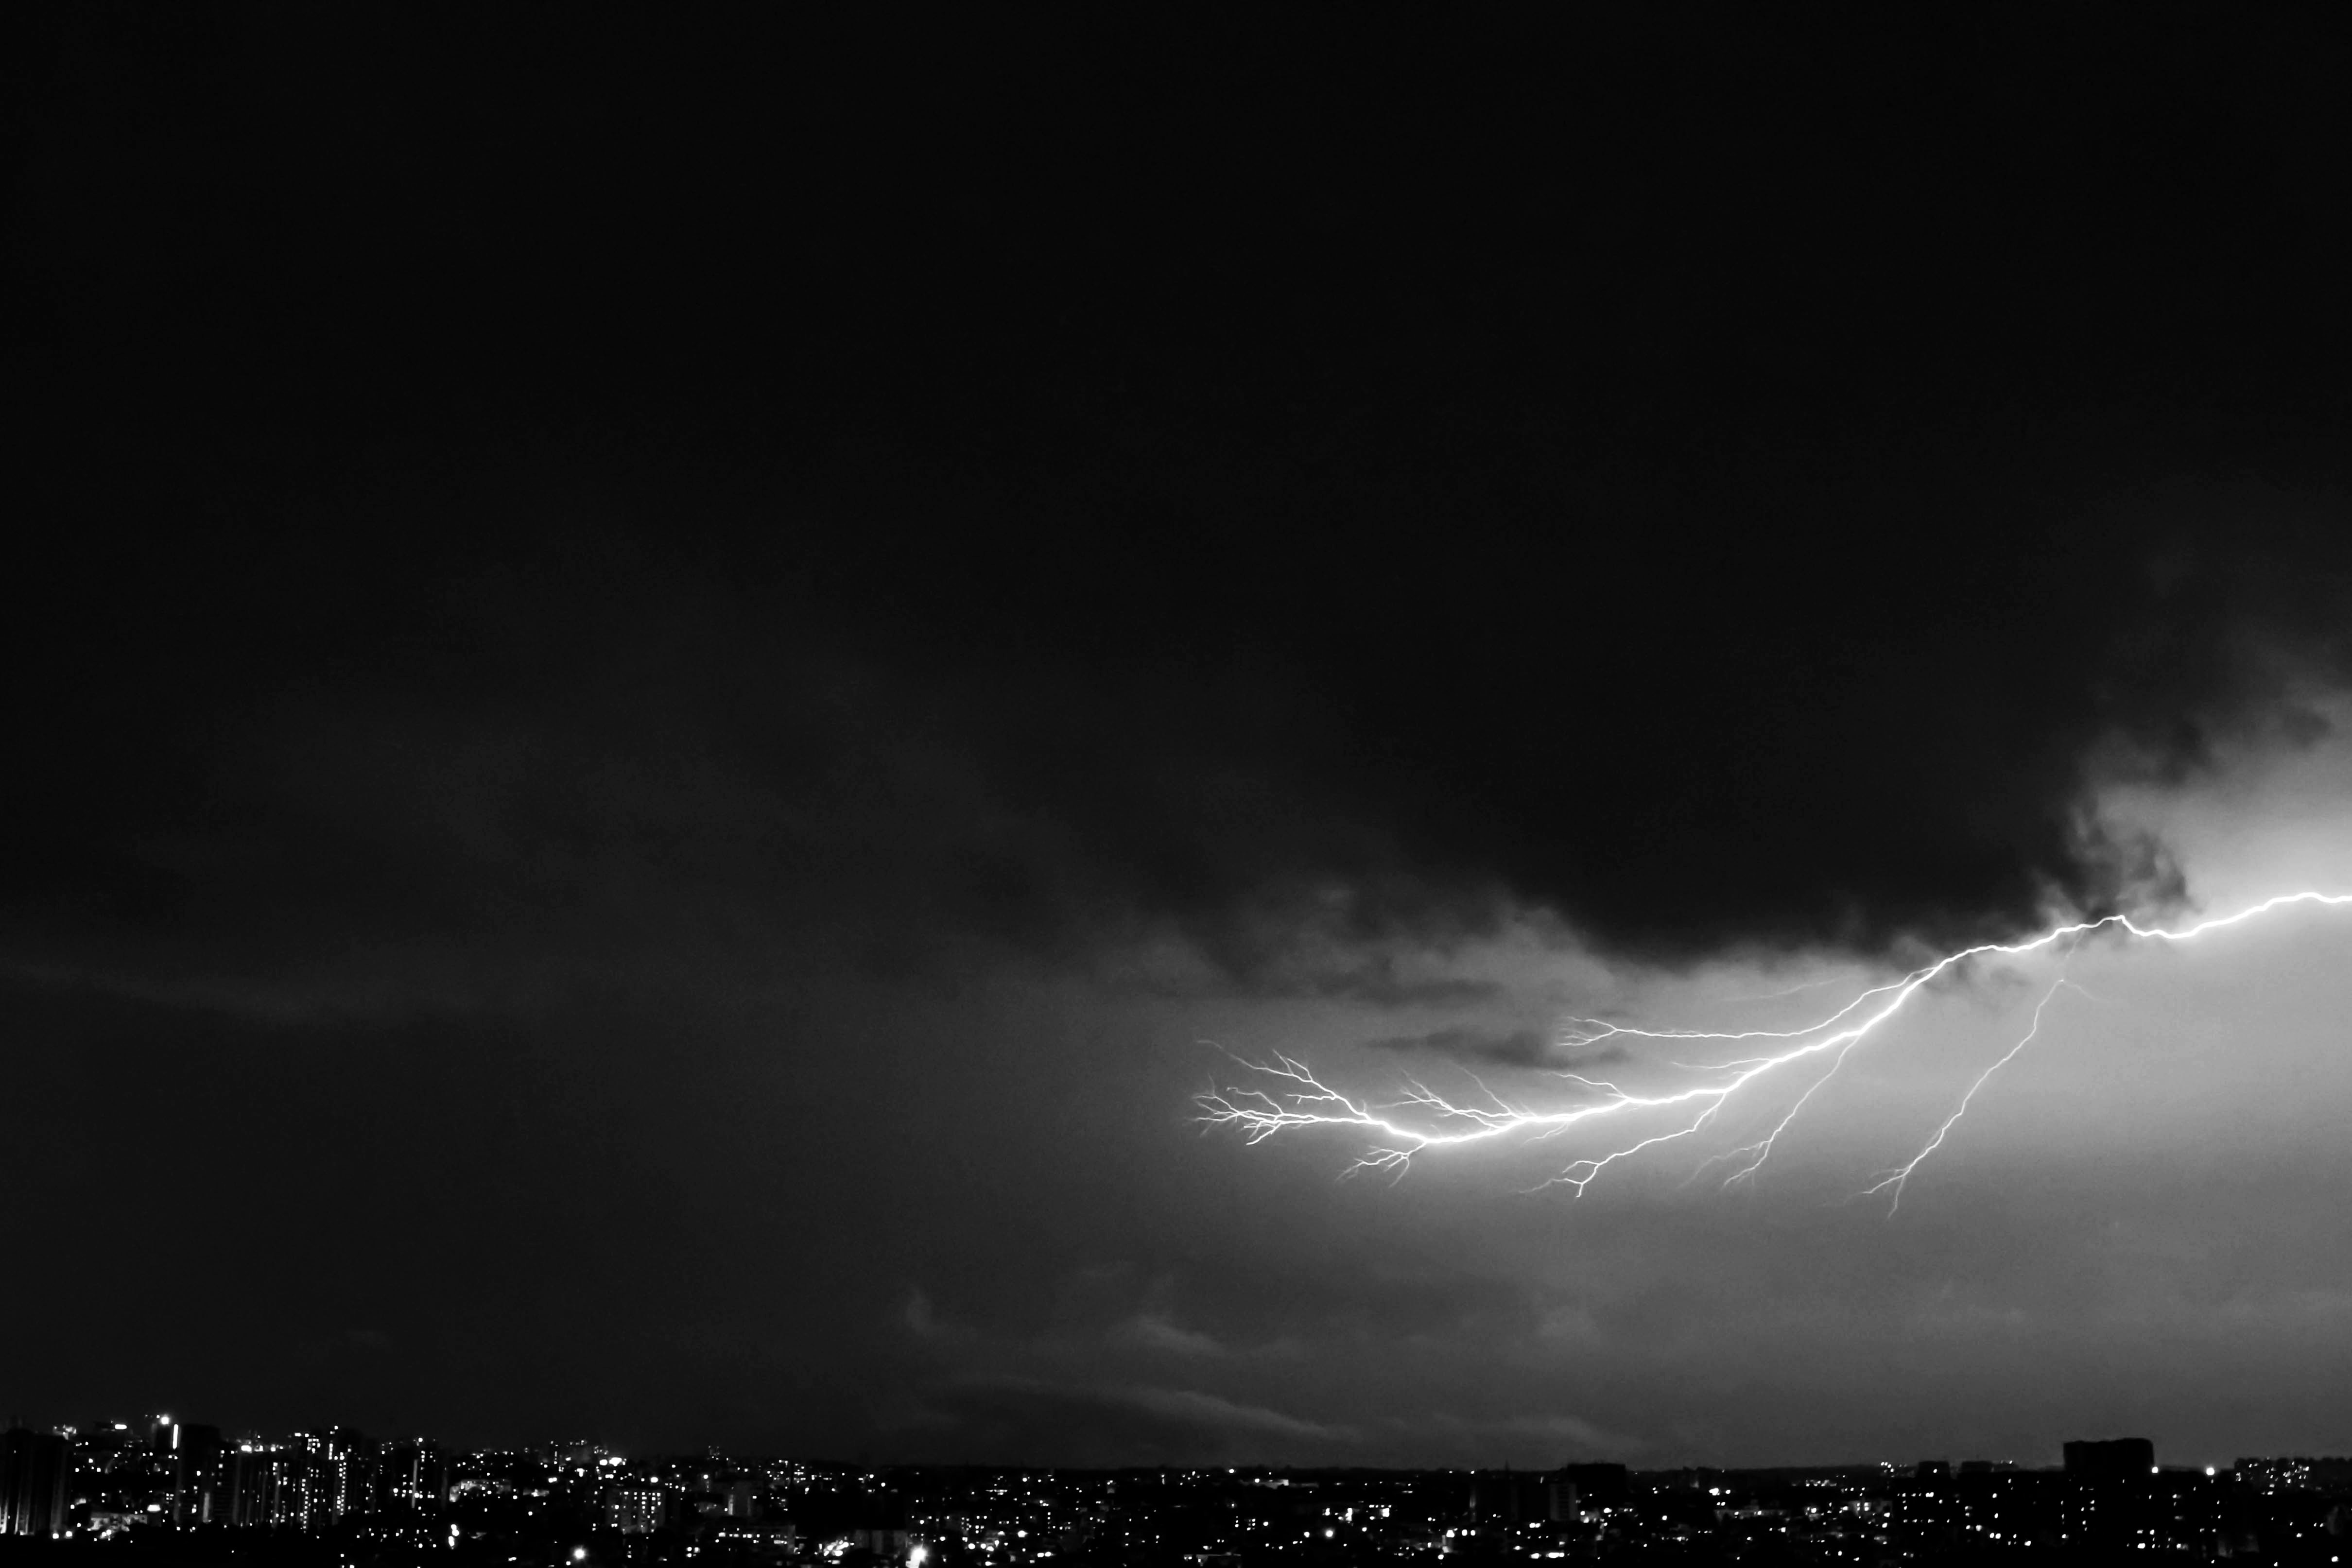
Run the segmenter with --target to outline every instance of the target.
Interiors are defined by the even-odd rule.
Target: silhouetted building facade
[[[2044,1471],[2004,1469],[1979,1461],[1964,1461],[1952,1483],[1958,1501],[1962,1531],[1972,1540],[2005,1549],[2046,1545],[2061,1540],[2064,1527],[2065,1478]]]
[[[426,1518],[439,1516],[448,1502],[450,1489],[448,1460],[438,1445],[426,1439],[403,1439],[385,1444],[379,1458],[379,1470],[383,1511],[395,1518]]]
[[[2095,1483],[2148,1477],[2156,1469],[2152,1441],[2143,1438],[2121,1438],[2107,1440],[2077,1440],[2063,1444],[2063,1469],[2068,1479]]]
[[[66,1489],[71,1448],[67,1437],[19,1427],[0,1435],[0,1536],[50,1537],[62,1533],[66,1521]]]
[[[311,1455],[299,1447],[241,1447],[228,1458],[229,1521],[239,1528],[308,1531],[321,1527],[328,1519],[322,1472]]]
[[[1627,1506],[1632,1500],[1629,1470],[1623,1464],[1591,1462],[1566,1465],[1557,1474],[1559,1479],[1573,1489],[1580,1506],[1591,1508],[1616,1508]]]
[[[168,1467],[169,1516],[175,1528],[191,1528],[226,1519],[226,1448],[218,1427],[164,1420],[157,1422],[152,1434],[152,1451]]]
[[[1538,1471],[1506,1470],[1483,1470],[1473,1473],[1470,1501],[1473,1521],[1481,1525],[1514,1526],[1544,1522],[1574,1516],[1574,1492],[1552,1474]]]
[[[2225,1540],[2231,1478],[2184,1470],[2160,1471],[2149,1439],[2129,1438],[2064,1444],[2066,1492],[2063,1539],[2072,1551],[2113,1553],[2176,1551],[2215,1552]]]

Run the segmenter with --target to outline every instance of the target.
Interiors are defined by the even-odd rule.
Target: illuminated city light
[[[1764,1053],[1708,1064],[1676,1064],[1701,1081],[1659,1092],[1639,1093],[1572,1071],[1555,1072],[1589,1099],[1554,1110],[1514,1104],[1486,1090],[1483,1103],[1450,1098],[1409,1080],[1397,1099],[1383,1103],[1345,1093],[1323,1082],[1304,1061],[1282,1052],[1264,1062],[1235,1059],[1256,1078],[1252,1087],[1213,1088],[1195,1097],[1204,1124],[1239,1128],[1251,1145],[1294,1129],[1342,1128],[1365,1135],[1368,1145],[1343,1174],[1377,1171],[1399,1177],[1422,1153],[1526,1138],[1531,1142],[1620,1121],[1645,1110],[1683,1113],[1667,1130],[1619,1139],[1570,1161],[1539,1186],[1565,1186],[1580,1196],[1609,1166],[1659,1145],[1689,1137],[1707,1127],[1741,1090],[1798,1062],[1826,1059],[1826,1066],[1763,1138],[1705,1162],[1742,1161],[1724,1180],[1725,1186],[1756,1176],[1790,1124],[1851,1053],[1894,1019],[1917,993],[1976,959],[2070,955],[2082,942],[2105,932],[2145,942],[2182,943],[2294,906],[2352,906],[2352,894],[2306,890],[2276,895],[2233,913],[2173,927],[2144,925],[2126,914],[2065,923],[2018,942],[1984,943],[1956,950],[1903,977],[1866,989],[1827,1016],[1790,1030],[1656,1030],[1579,1019],[1559,1039],[1563,1050],[1585,1051],[1611,1040],[1681,1042],[1750,1049],[1765,1041]],[[2027,1031],[1978,1077],[1916,1155],[1864,1188],[1867,1194],[1886,1193],[1894,1214],[1908,1179],[1943,1145],[1985,1083],[2038,1037],[2050,1004],[2068,983],[2062,973],[2041,996]]]

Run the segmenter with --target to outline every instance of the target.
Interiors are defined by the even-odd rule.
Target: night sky
[[[2177,1462],[2352,1448],[2352,912],[2303,911],[2179,947],[2087,946],[2030,1052],[1991,1082],[1900,1205],[1856,1198],[2017,1035],[2049,974],[1972,967],[1854,1059],[1760,1177],[1726,1193],[1683,1145],[1625,1162],[1581,1197],[1536,1186],[1584,1145],[1514,1145],[1342,1180],[1360,1139],[1202,1129],[1192,1096],[1279,1051],[1375,1099],[1405,1083],[1557,1097],[1545,1068],[1669,1071],[1672,1051],[1563,1046],[1568,1018],[1773,1028],[1948,949],[2085,914],[2190,919],[2294,888],[2352,888],[2352,46],[2294,17],[2095,10],[1922,26],[1650,11],[1616,31],[1140,18],[788,26],[779,7],[604,26],[574,9],[10,6],[1,43],[0,445],[8,741],[0,771],[0,1412],[49,1423],[163,1409],[237,1430],[328,1422],[483,1444],[557,1436],[885,1461],[1757,1464],[1979,1455],[2049,1461],[2063,1437],[2142,1433]]]

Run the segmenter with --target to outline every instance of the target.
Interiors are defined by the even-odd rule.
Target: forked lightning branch
[[[2061,973],[2040,995],[2027,1028],[1979,1073],[1915,1155],[1879,1176],[1863,1191],[1887,1197],[1892,1214],[1911,1176],[1943,1146],[1985,1083],[2037,1040],[2066,981],[2062,961],[2083,943],[2104,933],[2139,942],[2185,943],[2294,906],[2352,907],[2352,894],[2302,891],[2274,896],[2236,912],[2177,926],[2148,925],[2124,915],[2057,925],[2028,939],[1969,946],[1862,993],[1825,1017],[1792,1029],[1731,1030],[1645,1029],[1591,1019],[1574,1019],[1559,1039],[1564,1051],[1584,1051],[1607,1041],[1663,1042],[1723,1055],[1718,1061],[1676,1065],[1689,1076],[1676,1087],[1640,1093],[1572,1071],[1552,1073],[1568,1086],[1569,1103],[1549,1108],[1508,1101],[1482,1087],[1480,1099],[1448,1096],[1410,1079],[1387,1101],[1344,1092],[1324,1082],[1304,1061],[1282,1053],[1265,1062],[1241,1061],[1249,1079],[1195,1097],[1206,1124],[1239,1128],[1253,1144],[1283,1133],[1331,1128],[1357,1134],[1362,1146],[1347,1173],[1375,1171],[1399,1176],[1422,1155],[1507,1143],[1573,1139],[1586,1147],[1538,1186],[1565,1186],[1580,1196],[1612,1166],[1703,1133],[1738,1101],[1772,1095],[1801,1082],[1803,1087],[1763,1137],[1706,1159],[1700,1173],[1722,1169],[1726,1187],[1756,1177],[1786,1132],[1855,1051],[1881,1034],[1921,992],[1975,961],[2053,955],[2062,960]]]

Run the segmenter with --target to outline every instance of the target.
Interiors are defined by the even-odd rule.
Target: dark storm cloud
[[[900,647],[844,653],[823,622],[769,631],[754,593],[631,563],[558,564],[527,584],[460,580],[435,594],[445,639],[466,651],[463,676],[380,664],[345,679],[267,675],[198,696],[133,772],[118,771],[105,737],[37,758],[16,776],[9,905],[50,958],[75,930],[136,946],[194,935],[205,948],[402,946],[404,933],[540,919],[574,930],[573,952],[656,929],[659,901],[683,896],[707,918],[826,925],[866,963],[918,969],[955,933],[1066,957],[1161,923],[1181,933],[1228,986],[1258,995],[1350,998],[1382,1006],[1460,1006],[1498,999],[1490,982],[1417,972],[1399,953],[1477,936],[1510,896],[1556,904],[1605,938],[1634,938],[1590,901],[1624,876],[1627,912],[1666,886],[1691,892],[1778,868],[1744,938],[1795,937],[1794,912],[1875,827],[1864,810],[1822,824],[1825,804],[1710,794],[1686,801],[1670,858],[1625,856],[1619,825],[1580,805],[1573,769],[1551,797],[1563,804],[1517,825],[1486,812],[1428,814],[1375,779],[1327,777],[1323,740],[1284,751],[1234,716],[1255,706],[1310,713],[1310,690],[1248,694],[1238,682],[1184,691],[1152,674],[1008,666],[943,672]],[[2021,898],[2058,886],[2094,908],[2178,892],[2160,845],[2091,837],[2077,810],[2084,784],[2103,772],[2177,776],[2249,724],[2297,738],[2293,681],[2333,667],[2320,607],[2258,573],[2211,563],[2181,570],[2200,600],[2110,681],[2121,695],[2029,739],[2039,764],[1934,740],[1950,770],[1874,804],[1906,854],[1957,855],[1968,845],[1924,824],[1948,800],[1970,832],[2038,828],[2010,867]],[[1664,789],[1672,766],[1719,779],[1744,741],[1696,733],[1654,739],[1637,779]],[[1810,791],[1835,796],[1843,775],[1929,766],[1881,727],[1867,732],[1891,757],[1824,750],[1800,769]],[[1540,1040],[1433,1035],[1423,1049],[1536,1064]],[[1739,847],[1695,852],[1717,813],[1788,812]],[[2003,726],[2036,724],[2027,702],[2083,689],[2077,665],[2002,710]],[[1824,934],[1865,941],[1879,922],[1856,904]],[[2258,502],[2242,494],[2211,505],[2256,529]],[[1960,905],[1894,922],[1936,931]],[[1917,708],[1939,724],[1955,707],[1948,692]],[[2303,571],[2325,568],[2316,548],[2292,552]],[[1915,695],[1889,687],[1886,709],[1899,715]]]
[[[1622,1051],[1591,1052],[1570,1063],[1552,1030],[1531,1028],[1504,1029],[1456,1024],[1413,1035],[1383,1037],[1368,1042],[1370,1049],[1445,1056],[1516,1067],[1567,1067],[1624,1060]]]
[[[1312,998],[1399,1009],[1472,1006],[1499,998],[1505,988],[1495,981],[1427,973],[1429,956],[1454,949],[1492,928],[1501,894],[1428,877],[1407,892],[1391,877],[1384,886],[1349,888],[1335,898],[1329,886],[1303,894],[1293,885],[1253,886],[1244,876],[1224,909],[1181,910],[1183,930],[1225,985],[1241,993],[1265,998]]]
[[[845,39],[817,44],[863,92],[750,93],[719,42],[583,33],[562,67],[518,83],[457,73],[426,108],[392,63],[444,53],[404,26],[364,23],[380,69],[329,87],[299,65],[321,40],[261,14],[150,29],[62,21],[26,193],[19,387],[43,430],[27,490],[56,515],[24,665],[51,747],[13,787],[16,880],[86,881],[124,917],[166,919],[187,879],[52,822],[85,811],[141,836],[208,787],[191,761],[262,684],[451,688],[502,653],[529,711],[574,701],[562,657],[646,616],[625,561],[583,581],[568,564],[583,498],[654,568],[721,584],[747,623],[795,625],[936,700],[933,768],[971,770],[1013,810],[1061,823],[1093,874],[1193,925],[1239,976],[1265,968],[1228,917],[1268,885],[1349,885],[1363,928],[1477,921],[1496,893],[1558,905],[1606,943],[1685,955],[1729,938],[1860,941],[2006,928],[2055,887],[2097,907],[2116,892],[2072,831],[2086,752],[2119,735],[2150,768],[2193,766],[2216,727],[2274,700],[2270,650],[2340,672],[2347,577],[2336,466],[2331,208],[2307,200],[2305,43],[2166,52],[2064,99],[2035,93],[2090,37],[2038,38],[2014,92],[1954,63],[1916,118],[1885,98],[1906,51],[1841,37],[1835,62],[1794,36],[1633,33],[1512,79],[1477,45],[1423,62],[1435,90],[1477,79],[1477,115],[1431,141],[1331,66],[1226,94],[1218,46],[1180,29],[1138,90],[1162,106],[1216,101],[1215,127],[1179,154],[1132,100],[1099,98],[1048,50],[1005,75],[896,59],[945,96],[886,135],[909,93]],[[943,915],[1012,930],[1085,926],[1049,870],[985,840],[970,847]],[[870,725],[833,751],[741,699],[772,648],[712,638],[680,665],[733,672],[724,737],[816,773],[894,742]],[[446,602],[468,569],[505,571],[526,610],[500,651]],[[673,141],[604,110],[612,84],[682,96]],[[1758,51],[1813,82],[1759,115]],[[1605,160],[1599,128],[1683,127]],[[567,502],[497,476],[560,472]]]
[[[1580,1050],[1562,1041],[1556,1029],[1496,1027],[1469,1024],[1446,1026],[1415,1034],[1380,1037],[1366,1042],[1368,1049],[1444,1057],[1491,1065],[1574,1072],[1622,1064],[1631,1060],[1631,1053],[1620,1046]]]
[[[933,678],[753,627],[742,603],[702,586],[542,580],[527,598],[463,583],[445,609],[450,635],[477,648],[463,690],[267,685],[213,711],[162,760],[194,812],[163,807],[68,819],[73,762],[16,847],[70,874],[19,876],[5,899],[16,974],[105,984],[129,996],[278,1017],[514,1005],[584,982],[688,987],[778,933],[823,941],[862,967],[913,978],[936,969],[957,941],[1081,965],[1101,946],[1171,924],[1208,963],[1206,984],[1250,992],[1437,1005],[1486,995],[1485,984],[1406,973],[1397,954],[1354,939],[1395,924],[1357,894],[1336,902],[1296,892],[1325,846],[1353,836],[1367,859],[1386,854],[1372,825],[1299,828],[1246,821],[1202,831],[1197,813],[1222,785],[1178,778],[1218,764],[1150,747],[1134,731],[1167,716],[1160,703],[1139,723],[1119,716],[1136,693],[1057,674]],[[1086,735],[1058,746],[1059,779],[1033,778],[1024,744],[1080,709],[1095,714]],[[610,593],[623,618],[610,629],[514,624]],[[546,671],[515,668],[517,636]],[[272,977],[239,991],[238,974]]]

